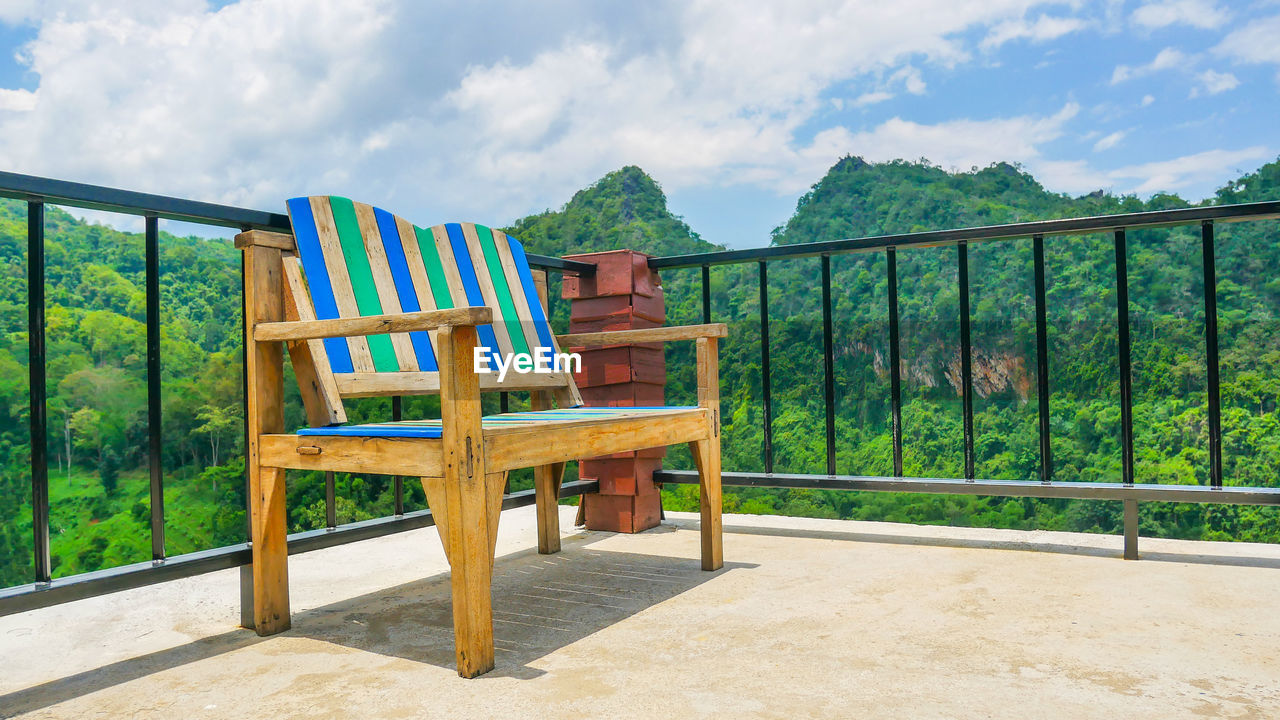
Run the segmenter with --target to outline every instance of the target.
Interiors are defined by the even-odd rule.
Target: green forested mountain
[[[620,249],[628,249],[660,256],[716,251],[724,248],[702,240],[682,219],[671,214],[660,186],[638,167],[628,166],[610,174],[579,192],[558,211],[548,211],[518,220],[505,230],[522,241],[527,251],[552,256]],[[662,278],[669,325],[701,323],[699,278],[687,271],[673,271]],[[695,405],[696,386],[692,370],[693,349],[686,342],[668,346],[668,402],[681,397]],[[568,328],[569,307],[567,302],[557,300],[558,279],[552,275],[552,321],[557,328]]]
[[[1127,233],[1139,482],[1195,483],[1207,481],[1202,273],[1198,227]],[[918,163],[869,164],[846,157],[800,200],[794,217],[773,233],[773,243],[786,244],[942,228],[1189,206],[1177,196],[1157,195],[1148,201],[1097,193],[1078,198],[1046,192],[1031,176],[1006,163],[957,175]],[[1114,253],[1111,234],[1046,240],[1054,479],[1119,481],[1120,463]],[[1275,485],[1280,462],[1276,404],[1280,391],[1280,340],[1275,332],[1280,284],[1267,269],[1280,261],[1280,224],[1268,221],[1219,225],[1217,235],[1225,471],[1228,484]],[[977,473],[982,477],[1030,480],[1038,476],[1031,242],[1022,240],[974,245],[970,251],[976,390]],[[910,475],[959,477],[963,472],[956,250],[951,248],[901,250],[898,257],[903,369],[905,471]],[[833,258],[836,346],[838,473],[892,474],[888,395],[887,284],[883,252]],[[805,472],[824,472],[821,337],[817,258],[769,264],[776,469]],[[1106,531],[1119,529],[1119,504],[943,496],[758,491],[739,495],[745,509],[859,518]],[[726,367],[745,369],[740,386],[730,388],[725,468],[762,469],[756,326],[759,311],[754,266],[713,272],[717,316],[736,323],[724,350]],[[1275,541],[1280,538],[1280,514],[1270,509],[1142,505],[1143,534]],[[1280,197],[1279,161],[1231,184],[1207,202],[1246,202]]]
[[[142,238],[49,209],[47,236],[49,438],[55,576],[148,558]],[[229,241],[161,235],[161,274],[167,545],[171,554],[243,540],[239,265]],[[1175,195],[1144,200],[1097,193],[1077,198],[1046,192],[1030,175],[1004,163],[970,173],[950,173],[922,163],[871,164],[845,157],[799,201],[794,217],[772,233],[772,243],[789,244],[908,231],[1187,206]],[[1139,482],[1196,483],[1206,479],[1203,307],[1198,232],[1192,228],[1128,233]],[[1063,480],[1116,480],[1120,472],[1113,246],[1108,235],[1047,240],[1054,477]],[[1228,484],[1277,485],[1280,466],[1280,347],[1274,318],[1280,303],[1280,223],[1265,221],[1220,226],[1217,235],[1223,383],[1224,459]],[[970,248],[975,357],[978,473],[983,477],[1030,479],[1038,472],[1030,241],[1005,241]],[[906,471],[912,475],[962,474],[955,249],[899,251]],[[880,253],[833,257],[836,345],[838,472],[868,474],[890,473],[885,257]],[[817,258],[769,264],[775,467],[781,471],[822,472],[824,461],[821,340]],[[0,201],[0,573],[0,586],[29,581],[30,547],[27,416],[25,208]],[[523,218],[507,229],[533,252],[556,256],[624,247],[664,256],[716,249],[668,211],[660,186],[638,168],[628,166],[579,192],[562,208]],[[1112,532],[1119,527],[1119,504],[1010,499],[793,491],[752,490],[725,494],[729,511]],[[722,355],[726,469],[763,470],[757,270],[753,264],[712,270],[714,319],[732,324]],[[1142,533],[1154,535],[1280,541],[1280,513],[1268,509],[1143,504]],[[387,477],[339,477],[339,521],[389,514],[392,488]],[[670,324],[701,322],[698,271],[674,269],[663,275]],[[317,474],[290,473],[290,529],[323,525],[323,481]],[[1231,183],[1206,203],[1231,203],[1280,198],[1280,161]],[[669,403],[693,398],[692,347],[669,347]],[[352,420],[387,418],[387,400],[362,400],[350,405]],[[696,488],[667,490],[668,509],[694,508]],[[406,401],[408,416],[437,411],[433,398]],[[557,327],[567,324],[567,302],[552,301]],[[421,488],[408,482],[410,508],[422,506]],[[288,422],[303,424],[294,390]],[[684,451],[672,451],[668,465],[689,466]]]
[[[505,231],[519,238],[528,252],[556,256],[621,249],[630,249],[658,256],[714,251],[723,248],[704,241],[680,219],[669,212],[665,197],[658,184],[638,167],[628,166],[606,176],[591,186],[576,193],[564,207],[557,211],[547,211],[518,220]]]

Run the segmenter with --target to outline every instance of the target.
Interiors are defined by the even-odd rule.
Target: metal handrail
[[[1280,504],[1280,488],[1223,487],[1217,344],[1213,223],[1280,218],[1280,202],[1262,202],[989,226],[655,258],[648,262],[655,269],[701,268],[703,321],[711,323],[710,265],[757,262],[760,281],[762,367],[769,368],[767,262],[784,258],[821,257],[824,348],[824,387],[827,475],[773,473],[772,406],[768,372],[764,373],[765,474],[725,472],[724,484],[758,487],[792,487],[1125,500],[1126,554],[1131,530],[1136,557],[1136,502],[1152,500],[1254,504]],[[224,227],[289,231],[287,215],[11,173],[0,172],[0,196],[28,202],[28,293],[31,450],[35,583],[0,591],[0,615],[243,564],[249,556],[241,544],[166,559],[164,547],[163,477],[161,472],[158,241],[160,218]],[[136,215],[145,217],[148,397],[152,562],[53,580],[50,560],[44,329],[44,207],[45,203]],[[965,479],[903,477],[899,362],[891,362],[895,477],[879,478],[835,475],[835,403],[830,255],[883,250],[888,260],[891,357],[898,357],[896,250],[900,248],[956,245],[959,276],[965,427]],[[1127,271],[1124,261],[1126,229],[1198,224],[1201,228],[1204,265],[1211,476],[1208,488],[1134,484]],[[1114,233],[1117,260],[1118,318],[1124,458],[1123,483],[1054,483],[1048,429],[1048,395],[1043,242],[1045,236],[1104,232]],[[967,243],[1033,237],[1034,252],[1041,463],[1041,482],[980,480],[974,477],[972,388]],[[395,478],[396,516],[342,526],[336,524],[331,478],[326,479],[327,529],[292,536],[290,552],[301,552],[431,524],[429,512],[404,513],[402,479]],[[594,272],[594,264],[529,254],[531,265],[584,275]],[[680,483],[697,480],[683,471],[658,471],[655,480]],[[567,483],[562,495],[591,492],[592,482]],[[514,493],[504,501],[504,507],[532,503],[532,494]],[[393,418],[401,416],[399,398],[393,398]]]
[[[1136,557],[1137,502],[1150,500],[1244,504],[1280,504],[1280,488],[1224,486],[1216,294],[1215,223],[1280,219],[1280,200],[951,229],[651,258],[648,265],[655,270],[700,267],[703,323],[711,323],[710,267],[716,265],[756,263],[759,281],[761,368],[770,368],[767,262],[812,257],[821,257],[826,463],[826,474],[774,473],[771,376],[762,373],[764,473],[724,472],[723,483],[730,486],[802,488],[1124,500],[1125,557]],[[1209,487],[1135,483],[1126,232],[1130,230],[1199,224],[1202,246],[1205,318]],[[1117,344],[1121,406],[1122,483],[1054,483],[1051,440],[1044,243],[1045,237],[1112,232],[1115,246],[1117,295]],[[994,481],[975,478],[971,322],[968,259],[969,243],[1030,237],[1033,246],[1040,481]],[[902,458],[900,347],[898,310],[897,249],[929,247],[955,246],[957,256],[964,440],[964,479],[904,477]],[[835,400],[830,259],[832,255],[876,251],[885,252],[889,330],[890,401],[892,414],[893,477],[842,476],[836,474]],[[694,472],[658,470],[654,481],[679,483],[698,482]]]
[[[288,216],[283,214],[95,185],[8,172],[0,172],[0,197],[57,205],[246,230],[254,229],[290,233],[291,225]],[[527,254],[530,264],[542,268],[587,275],[595,273],[595,264],[536,254]]]
[[[204,551],[175,558],[166,557],[162,453],[161,370],[159,262],[159,218],[219,227],[291,232],[288,215],[159,195],[0,171],[0,197],[26,201],[28,212],[28,346],[34,584],[0,590],[0,615],[23,608],[40,606],[208,571],[245,560],[239,546]],[[150,480],[150,528],[152,556],[151,563],[53,579],[50,548],[45,327],[45,205],[50,204],[144,217],[145,306],[148,425],[148,465]],[[323,543],[335,544],[420,526],[421,516],[405,512],[403,479],[395,477],[395,516],[361,526],[337,526],[331,477],[327,477],[326,512],[329,527]],[[527,253],[528,262],[535,267],[583,275],[594,274],[595,264]],[[576,494],[590,489],[589,482],[570,485],[567,491]],[[297,541],[303,549],[318,545],[304,533]],[[393,415],[399,420],[400,398],[393,398]],[[518,493],[507,501],[526,504]]]
[[[655,270],[742,263],[760,260],[776,260],[874,251],[892,248],[948,246],[958,243],[1105,232],[1121,229],[1143,229],[1195,224],[1203,222],[1230,222],[1280,218],[1280,201],[1258,202],[1060,219],[866,237],[671,256],[656,257],[649,259],[649,266]]]
[[[68,576],[47,582],[0,589],[0,617],[38,608],[250,564],[251,546],[246,542],[162,559]],[[331,527],[290,534],[287,541],[288,553],[293,555],[435,525],[430,508]],[[503,510],[533,505],[536,501],[535,489],[528,489],[507,494],[502,501]],[[558,496],[565,498],[598,491],[598,483],[593,480],[565,482]],[[252,599],[244,604],[250,612],[245,624],[252,626]]]

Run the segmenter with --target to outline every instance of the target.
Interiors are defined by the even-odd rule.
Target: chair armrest
[[[720,323],[711,324],[583,333],[563,335],[556,338],[561,347],[586,347],[636,343],[662,342],[703,338],[716,338],[727,337],[727,325]]]
[[[261,342],[272,341],[291,341],[338,337],[347,337],[430,330],[448,326],[473,326],[492,322],[492,310],[487,307],[464,307],[450,309],[336,319],[262,323],[254,326],[254,340]]]

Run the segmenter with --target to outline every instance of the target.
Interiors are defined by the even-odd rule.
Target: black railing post
[[[1216,268],[1214,238],[1214,227],[1212,221],[1205,221],[1201,224],[1205,305],[1205,328],[1206,350],[1210,483],[1212,487],[1222,487],[1223,481],[1218,333],[1216,294]]]
[[[771,372],[769,337],[768,292],[767,265],[765,260],[758,261],[759,283],[761,352],[761,378],[763,409],[763,449],[765,473],[773,473]]]
[[[402,476],[397,475],[393,476],[394,494],[394,514],[399,516],[404,514],[404,485]],[[391,404],[392,421],[399,421],[403,419],[403,408],[402,397],[393,395]],[[502,393],[504,398],[506,393]]]
[[[1046,290],[1045,277],[1044,243],[1042,235],[1034,235],[1033,240],[1035,309],[1036,332],[1039,434],[1041,461],[1041,481],[1047,483],[1052,480],[1052,468],[1050,430],[1050,408],[1048,368]]]
[[[1127,486],[1132,486],[1135,480],[1134,445],[1132,410],[1132,385],[1126,232],[1122,227],[1114,231],[1115,256],[1117,283],[1117,313],[1118,355],[1120,376],[1122,455],[1122,481]],[[1138,503],[1133,499],[1124,499],[1123,504],[1124,559],[1138,560],[1138,529],[1139,524]]]
[[[701,270],[701,279],[703,322],[710,323],[712,315],[711,310],[710,278],[710,272],[709,265],[702,265]]]
[[[546,304],[545,311],[549,326],[552,322],[554,317],[554,300],[558,293],[552,286],[552,274],[544,270],[544,274],[546,278]],[[554,329],[551,330],[554,334]]]
[[[1132,384],[1128,279],[1127,274],[1127,253],[1126,230],[1117,228],[1114,235],[1117,294],[1117,322],[1119,373],[1121,413],[1122,465],[1122,481],[1130,486],[1135,480],[1133,423],[1132,414]]]
[[[826,463],[827,475],[834,475],[836,471],[835,442],[835,411],[833,333],[831,286],[831,267],[830,256],[824,254],[821,259],[822,280],[824,379],[825,434]]]
[[[961,347],[962,393],[965,479],[972,481],[975,477],[973,394],[971,331],[970,300],[967,243],[961,241],[957,246]]]
[[[336,479],[334,471],[327,471],[324,473],[325,493],[326,526],[329,530],[335,528],[337,524],[336,513]]]
[[[886,248],[889,324],[892,431],[894,477],[903,476],[903,456],[901,405],[900,348],[896,248]]]
[[[28,317],[29,411],[34,573],[36,583],[48,583],[51,579],[50,531],[49,524],[50,507],[48,477],[45,321],[45,293],[44,202],[28,201]]]
[[[162,404],[161,351],[159,300],[159,280],[158,217],[149,214],[145,219],[145,289],[147,352],[148,450],[150,485],[150,523],[152,559],[158,561],[166,558],[165,537],[162,454]]]

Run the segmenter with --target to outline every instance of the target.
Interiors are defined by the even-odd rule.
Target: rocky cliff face
[[[1020,403],[1027,401],[1033,391],[1034,375],[1028,368],[1027,359],[1011,352],[972,347],[972,369],[974,392],[981,398],[1008,392],[1014,393]],[[959,347],[947,348],[939,346],[932,352],[912,358],[902,357],[901,376],[904,382],[935,389],[946,382],[959,397],[962,393],[962,369]],[[881,379],[888,379],[889,371],[886,353],[880,348],[859,342],[849,345],[846,355],[867,354],[872,356],[873,369]]]

